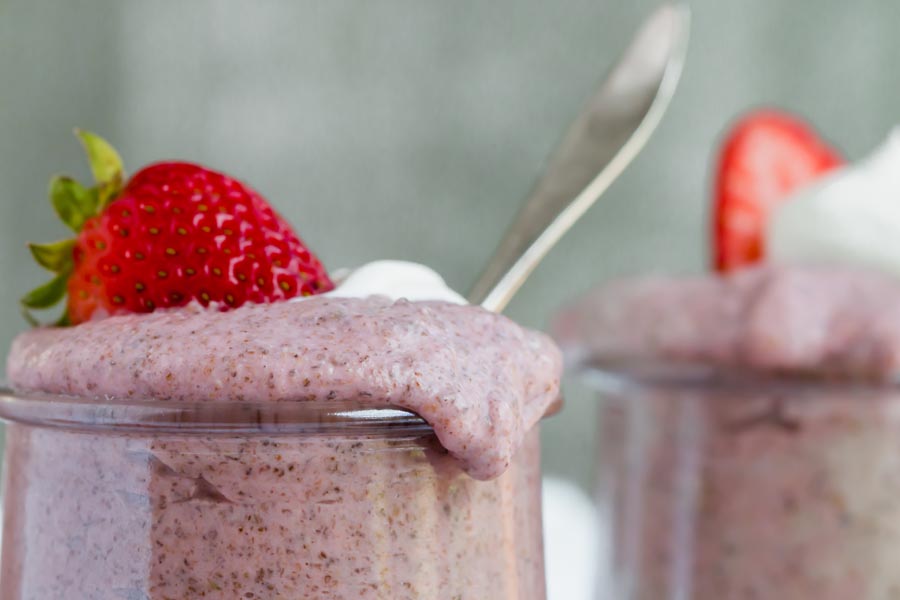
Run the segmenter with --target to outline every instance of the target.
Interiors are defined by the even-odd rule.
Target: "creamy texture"
[[[763,266],[724,277],[714,276],[680,277],[654,276],[614,282],[593,291],[559,314],[553,325],[553,333],[572,362],[608,362],[660,360],[791,373],[883,380],[892,380],[900,376],[900,280],[875,272],[839,267],[783,267]]]
[[[524,437],[558,397],[561,362],[557,349],[545,335],[523,329],[506,318],[478,308],[438,302],[393,301],[379,296],[364,299],[319,297],[304,302],[249,305],[225,313],[195,307],[151,314],[115,317],[63,329],[34,329],[16,338],[8,360],[8,377],[14,389],[78,395],[194,401],[276,402],[363,398],[412,410],[431,424],[441,442],[474,478],[487,479],[501,475]]]
[[[464,474],[431,433],[395,427],[270,436],[263,433],[206,436],[195,433],[106,431],[102,432],[11,424],[7,430],[5,519],[0,596],[5,600],[299,600],[449,600],[544,600],[543,554],[541,545],[539,431],[533,428],[506,473],[490,481],[478,481]]]
[[[629,379],[597,377],[602,406],[598,477],[602,508],[615,518],[614,597],[654,600],[659,598],[821,600],[880,600],[897,597],[900,581],[895,565],[900,553],[900,471],[898,426],[900,353],[900,131],[896,131],[872,157],[824,176],[775,207],[766,231],[766,264],[725,276],[670,277],[652,276],[610,283],[580,299],[559,314],[552,329],[572,364],[618,371]],[[698,372],[716,379],[683,377]]]
[[[460,295],[449,287],[438,273],[426,266],[412,262],[392,260],[381,260],[368,263],[356,269],[348,271],[344,274],[338,273],[335,277],[337,285],[335,289],[322,295],[324,296],[365,298],[374,295],[387,297],[395,300],[404,299],[412,301],[423,301],[428,300],[443,301],[456,304],[466,304],[466,300]],[[297,298],[300,302],[309,297]]]
[[[592,365],[627,377],[596,377],[601,394],[598,474],[602,510],[614,518],[614,596],[643,600],[681,597],[699,600],[778,598],[782,600],[880,600],[894,596],[900,585],[896,568],[900,539],[896,525],[900,509],[897,382],[900,377],[900,280],[883,272],[844,266],[763,265],[726,276],[650,276],[609,283],[576,301],[557,316],[552,329],[572,365]]]
[[[337,292],[300,301],[246,306],[225,313],[196,306],[150,314],[114,317],[64,329],[34,329],[16,338],[8,360],[8,378],[15,389],[102,398],[110,402],[153,398],[154,404],[215,401],[216,418],[242,424],[233,434],[183,430],[91,429],[93,416],[84,429],[11,423],[7,431],[1,595],[4,599],[167,600],[178,598],[293,600],[297,598],[395,600],[490,599],[545,600],[540,507],[539,420],[558,397],[561,356],[549,338],[480,308],[450,302],[394,300],[387,296],[450,296],[438,277],[415,266],[378,265],[361,268],[343,280]],[[344,400],[374,406],[392,405],[417,412],[433,427],[363,423],[335,426],[323,409]],[[300,433],[272,433],[279,410],[301,405],[318,410]],[[252,407],[261,403],[277,415],[258,424]],[[65,407],[48,407],[43,417],[53,422],[54,412]]]
[[[900,424],[897,418],[900,396],[891,386],[869,387],[810,381],[791,388],[759,377],[740,386],[672,385],[661,383],[603,390],[598,453],[602,511],[609,510],[615,522],[614,568],[618,585],[608,598],[722,600],[885,600],[896,597],[900,579],[896,565],[900,555]]]
[[[785,264],[818,263],[853,265],[877,269],[895,275],[900,275],[900,162],[900,129],[896,129],[873,155],[859,163],[842,168],[803,188],[775,208],[767,229],[766,252],[773,262]]]

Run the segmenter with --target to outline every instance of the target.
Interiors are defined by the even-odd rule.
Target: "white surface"
[[[543,483],[544,540],[548,600],[590,600],[594,598],[596,574],[600,572],[601,546],[600,540],[605,539],[590,498],[575,484],[548,476]]]
[[[768,231],[768,252],[776,263],[835,263],[873,268],[900,276],[900,163],[900,128],[894,130],[885,143],[866,159],[838,170],[802,189],[777,208]]]

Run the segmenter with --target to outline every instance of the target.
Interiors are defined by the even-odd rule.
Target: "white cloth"
[[[589,496],[573,483],[555,477],[546,477],[543,482],[544,539],[548,600],[592,600],[603,573],[604,558],[608,556],[606,526],[598,521],[596,510]]]

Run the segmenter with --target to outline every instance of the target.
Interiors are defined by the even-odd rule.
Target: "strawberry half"
[[[179,307],[193,301],[225,310],[248,302],[265,303],[324,292],[334,287],[322,265],[288,225],[258,193],[237,180],[195,164],[181,162],[159,163],[141,169],[126,183],[120,157],[108,143],[92,133],[77,131],[88,155],[96,185],[90,189],[67,177],[55,177],[50,186],[50,199],[60,218],[77,234],[75,238],[47,244],[29,245],[36,262],[58,275],[21,299],[26,310],[50,308],[68,295],[66,312],[60,324],[76,324],[100,317],[124,313],[147,313],[159,308]]]
[[[764,238],[769,217],[774,208],[797,189],[844,163],[840,155],[819,137],[811,127],[797,117],[775,110],[760,110],[748,114],[736,123],[724,141],[715,185],[714,214],[714,266],[718,271],[726,272],[759,262],[765,257]]]

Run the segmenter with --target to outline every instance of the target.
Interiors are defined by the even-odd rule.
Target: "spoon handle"
[[[690,15],[685,5],[664,4],[646,20],[626,50],[576,120],[550,160],[544,174],[503,238],[497,250],[468,295],[468,301],[500,313],[544,256],[623,171],[639,152],[655,129],[667,107],[677,84],[686,53]]]

